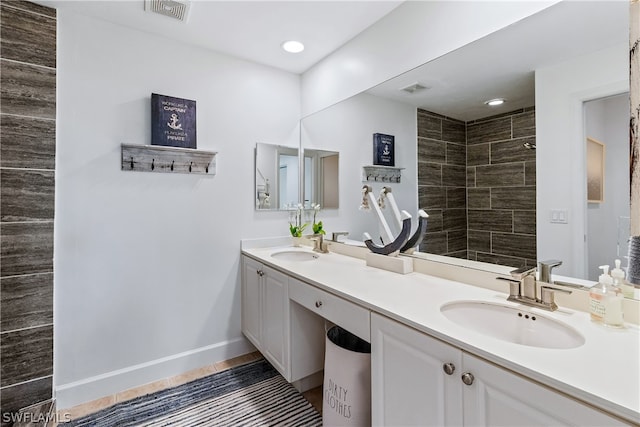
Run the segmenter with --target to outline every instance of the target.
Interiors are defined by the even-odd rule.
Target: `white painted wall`
[[[629,235],[629,138],[629,101],[628,92],[621,95],[585,102],[585,126],[586,136],[593,138],[605,144],[605,178],[604,201],[600,203],[587,203],[587,248],[588,252],[587,273],[590,280],[597,280],[600,272],[597,266],[607,264],[613,268],[615,258],[618,256],[618,236],[622,236],[620,258],[623,266],[628,265],[623,256],[628,253],[626,239]],[[620,222],[619,217],[627,218]]]
[[[584,144],[585,138],[583,102],[628,91],[628,45],[621,44],[536,71],[535,81],[536,87],[537,171],[537,251],[539,260],[558,259],[563,260],[563,265],[555,270],[560,275],[585,278],[587,254],[584,239],[586,228],[586,185]],[[550,209],[564,209],[568,211],[569,224],[550,224]]]
[[[369,183],[373,188],[376,198],[384,185],[391,187],[399,208],[408,211],[414,219],[414,229],[417,215],[417,124],[415,107],[363,93],[350,98],[302,120],[302,148],[322,149],[339,152],[339,210],[322,210],[317,218],[322,221],[329,236],[332,231],[350,231],[349,239],[362,240],[362,232],[369,232],[374,239],[379,236],[377,222],[373,211],[367,212],[359,210],[362,197],[362,166],[373,164],[373,133],[380,133],[395,135],[395,166],[404,168],[400,184]],[[391,215],[388,207],[386,213]]]
[[[98,20],[77,16],[61,8],[58,13],[58,73],[55,258],[54,374],[58,408],[63,408],[251,351],[251,346],[242,336],[240,326],[240,239],[288,234],[286,212],[255,212],[253,151],[257,140],[293,146],[298,145],[300,104],[300,77]],[[198,144],[199,149],[218,151],[217,175],[213,177],[120,171],[120,143],[150,144],[150,94],[154,92],[197,100]]]
[[[304,73],[302,77],[302,114],[306,116],[363,91],[520,20],[536,13],[558,2],[558,0],[545,1],[408,1],[399,6],[390,13]]]

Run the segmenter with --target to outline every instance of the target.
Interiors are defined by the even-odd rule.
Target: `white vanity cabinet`
[[[371,319],[372,367],[372,423],[376,426],[440,426],[467,425],[471,426],[524,425],[618,426],[627,424],[551,389],[467,353],[453,346],[385,317],[372,313]]]
[[[300,391],[316,386],[317,379],[313,376],[324,369],[324,319],[317,315],[315,304],[319,302],[320,308],[334,307],[333,301],[328,295],[322,299],[318,295],[322,292],[311,286],[246,256],[242,256],[242,293],[241,297],[242,313],[242,332],[287,381],[291,382]],[[312,296],[313,303],[307,300]],[[322,305],[324,301],[332,303]],[[366,328],[368,333],[369,327],[367,322]],[[302,301],[299,305],[296,299]]]
[[[364,340],[370,343],[370,311],[362,307],[337,296],[331,294],[299,280],[291,278],[289,284],[289,293],[290,299],[319,317],[327,320],[343,328]]]
[[[277,370],[290,381],[289,344],[289,315],[288,276],[250,258],[242,256],[242,332]]]
[[[372,371],[372,424],[378,426],[442,426],[462,424],[462,388],[459,382],[459,375],[462,363],[462,353],[458,349],[385,317],[372,313],[371,317]],[[443,368],[445,364],[449,364],[447,368],[453,371],[449,376]]]

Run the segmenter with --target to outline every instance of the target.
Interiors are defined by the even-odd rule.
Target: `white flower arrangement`
[[[294,210],[290,211],[290,215],[289,228],[290,232],[293,237],[301,237],[304,230],[308,224],[306,223],[302,223],[302,218],[304,210],[302,204],[298,204]]]
[[[321,208],[320,204],[313,204],[311,205],[314,211],[313,216],[313,222],[312,227],[314,235],[315,234],[321,234],[323,235],[327,233],[323,230],[323,225],[322,221],[320,221],[316,222],[316,217]]]

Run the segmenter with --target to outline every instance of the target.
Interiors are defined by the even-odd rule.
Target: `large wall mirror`
[[[514,267],[535,266],[538,261],[556,258],[564,263],[553,272],[579,279],[593,279],[599,264],[612,264],[615,258],[626,256],[624,242],[629,213],[629,123],[628,78],[629,3],[622,1],[606,2],[562,2],[349,99],[303,119],[302,127],[326,130],[336,126],[340,131],[324,137],[346,147],[340,151],[351,156],[343,160],[357,169],[367,163],[355,151],[370,151],[370,134],[376,132],[396,134],[396,148],[405,159],[402,184],[391,185],[402,210],[424,208],[429,214],[429,234],[420,251],[447,256],[452,264],[464,259]],[[594,138],[606,144],[604,203],[587,203],[586,138]],[[357,211],[357,191],[362,184],[357,173],[348,175],[349,183],[343,183],[343,191],[354,189],[352,205],[341,208],[342,226],[350,228],[354,238],[376,226]],[[356,108],[385,108],[385,116],[404,120],[404,131],[388,122],[363,129],[363,117],[372,115]],[[340,140],[340,134],[354,135],[353,126],[363,135],[359,140]],[[505,98],[503,105],[491,107],[485,103],[493,98]]]

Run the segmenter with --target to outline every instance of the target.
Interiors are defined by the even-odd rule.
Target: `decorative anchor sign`
[[[151,144],[159,146],[169,146],[196,149],[196,101],[152,93],[151,98]]]

